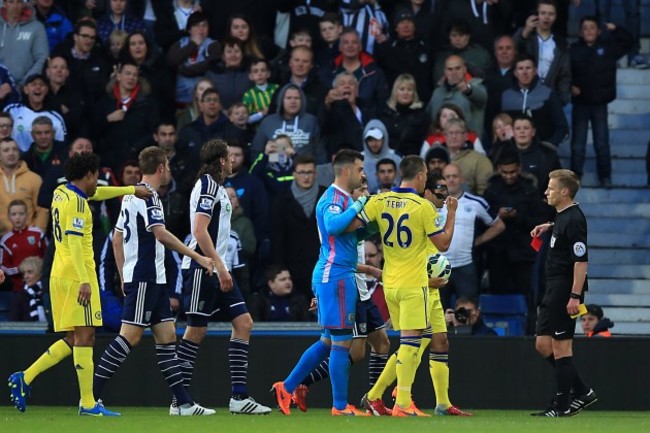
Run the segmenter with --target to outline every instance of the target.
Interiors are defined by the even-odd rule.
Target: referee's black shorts
[[[556,340],[566,340],[574,338],[576,323],[576,319],[572,319],[565,309],[569,300],[572,286],[572,280],[562,279],[548,279],[546,285],[546,291],[539,308],[538,313],[536,334],[540,336],[544,335],[549,336]],[[580,303],[584,302],[583,298],[584,294],[581,298]]]

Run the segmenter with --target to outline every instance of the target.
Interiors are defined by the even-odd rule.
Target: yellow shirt
[[[429,237],[444,230],[435,224],[437,214],[433,205],[427,200],[420,197],[415,190],[408,188],[396,188],[392,191],[371,197],[361,213],[361,217],[366,223],[376,221],[380,230],[383,246],[383,252],[385,260],[383,275],[384,286],[388,289],[404,288],[413,289],[420,289],[428,286],[428,280],[426,268],[428,254],[438,252],[434,245],[432,250]]]

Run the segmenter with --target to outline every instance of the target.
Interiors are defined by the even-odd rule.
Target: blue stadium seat
[[[522,336],[526,334],[527,312],[527,303],[524,295],[481,295],[479,299],[479,305],[484,322],[495,330],[499,335],[512,336]]]
[[[8,321],[10,307],[12,302],[13,292],[9,291],[0,291],[0,321]]]

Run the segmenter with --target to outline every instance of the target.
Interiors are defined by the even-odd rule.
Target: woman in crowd
[[[432,128],[433,129],[432,133],[427,136],[421,147],[420,156],[424,158],[428,150],[435,145],[446,145],[446,139],[444,134],[444,130],[447,124],[450,119],[459,119],[466,121],[465,117],[461,109],[456,104],[446,103],[441,106],[436,115]],[[486,153],[476,132],[472,131],[467,131],[467,141],[472,144],[473,150],[485,155]]]

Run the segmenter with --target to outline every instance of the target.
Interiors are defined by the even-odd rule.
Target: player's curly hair
[[[96,154],[89,152],[80,153],[76,153],[65,162],[64,169],[64,175],[68,181],[80,180],[90,172],[95,174],[99,169],[99,158]]]
[[[200,157],[201,167],[198,173],[198,178],[205,174],[210,174],[217,183],[223,183],[223,164],[222,159],[228,159],[228,144],[226,141],[219,139],[213,139],[215,140],[210,140],[203,145],[200,152]]]

